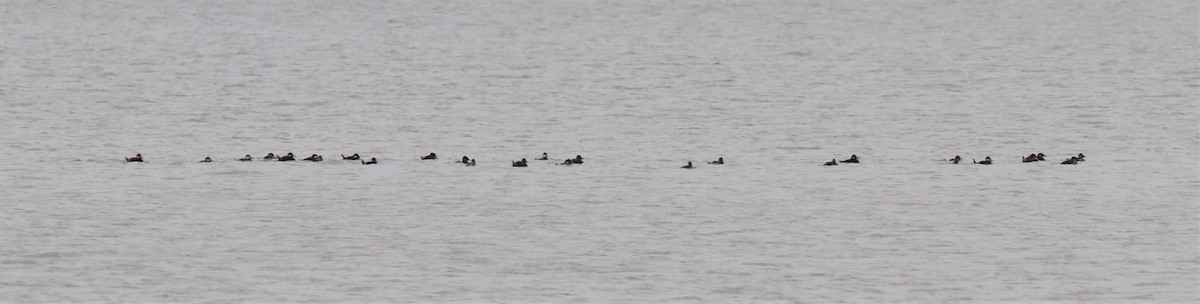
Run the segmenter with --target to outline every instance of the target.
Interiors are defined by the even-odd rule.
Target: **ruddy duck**
[[[241,161],[252,161],[253,158],[249,155],[247,155],[244,157],[237,160]]]
[[[1028,156],[1023,158],[1022,161],[1022,162],[1026,163],[1033,162],[1037,162],[1038,160],[1038,158],[1036,154],[1032,154]]]
[[[361,160],[361,157],[357,153],[348,157],[344,155],[341,155],[344,161],[345,160]]]
[[[829,162],[824,163],[824,166],[831,166],[838,165],[837,161],[838,160],[834,159]]]
[[[849,159],[841,161],[841,163],[859,163],[859,161],[856,155],[852,155]]]
[[[563,162],[558,165],[572,165],[574,164],[573,159],[567,159]]]
[[[1071,158],[1067,159],[1060,163],[1060,164],[1067,165],[1073,165],[1077,164],[1079,160],[1078,157],[1072,156]]]
[[[527,167],[527,163],[526,159],[521,159],[520,161],[516,161],[512,162],[512,166],[515,167]]]
[[[289,153],[283,156],[277,158],[278,161],[294,161],[296,160],[294,154],[289,152]]]
[[[574,164],[583,164],[583,160],[582,156],[578,155],[572,160],[573,165]]]
[[[548,160],[548,155],[547,153],[543,153],[541,157],[534,159],[537,160]]]
[[[318,162],[323,161],[323,157],[319,155],[315,154],[314,154],[310,157],[303,159],[307,161]]]
[[[972,161],[977,164],[988,165],[992,164],[992,160],[989,155],[983,161],[975,162],[975,160]]]
[[[470,159],[466,156],[463,156],[459,162],[464,164],[468,163]]]
[[[378,164],[376,158],[372,158],[368,161],[359,161],[364,165]]]
[[[466,166],[474,166],[476,165],[476,161],[474,159],[470,159],[469,162],[466,163]]]
[[[436,154],[434,153],[429,153],[431,154],[421,157],[422,160],[436,160],[437,158]]]
[[[199,162],[204,163],[206,163],[214,161],[209,157],[207,157],[203,160]]]
[[[709,164],[720,165],[724,164],[723,157],[719,157],[719,159],[715,161],[712,161],[708,162]]]
[[[953,164],[957,164],[962,160],[961,156],[956,155],[955,157],[950,159],[949,162],[950,160]]]
[[[124,159],[128,162],[143,162],[143,159],[141,154],[140,153],[135,156],[131,158],[127,157]]]
[[[694,167],[692,163],[692,162],[688,161],[686,165],[681,167],[681,168],[688,169],[693,169]]]
[[[263,159],[277,159],[278,157],[272,153],[268,153]]]

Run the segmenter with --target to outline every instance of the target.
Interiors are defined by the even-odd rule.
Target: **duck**
[[[953,164],[957,164],[962,160],[961,156],[956,155],[954,158],[949,159]]]
[[[469,166],[476,166],[476,162],[475,159],[471,159],[464,165]]]
[[[361,158],[359,154],[356,153],[348,157],[344,155],[341,155],[342,159],[345,160],[361,160]]]
[[[269,154],[262,158],[265,159],[276,159],[278,158],[275,154],[271,153],[267,153]]]
[[[829,162],[824,163],[824,166],[833,166],[838,165],[837,161],[838,160],[834,159]]]
[[[583,157],[579,155],[577,155],[572,161],[573,164],[583,164]]]
[[[1043,153],[1039,153],[1036,155],[1036,159],[1039,161],[1045,161],[1045,155]]]
[[[360,162],[364,165],[368,165],[377,164],[377,162],[376,158],[372,158],[368,161],[364,161],[360,160]]]
[[[1077,162],[1081,162],[1084,161],[1085,156],[1081,153],[1080,153],[1075,157]]]
[[[724,164],[723,157],[719,157],[718,160],[714,161],[711,161],[707,163],[709,164],[720,165]]]
[[[429,155],[423,156],[420,158],[423,160],[435,160],[437,159],[437,155],[434,153],[430,153]]]
[[[975,162],[975,160],[973,160],[973,163],[985,165],[989,165],[992,164],[992,160],[989,155],[983,161]]]
[[[254,159],[249,155],[247,155],[242,158],[238,159],[240,161],[251,161]]]
[[[125,160],[128,162],[143,162],[143,159],[141,154],[140,153],[135,156],[131,158],[130,157],[126,157]]]
[[[464,164],[468,163],[470,159],[466,156],[463,156],[459,162]]]
[[[574,163],[573,159],[567,159],[563,162],[558,165],[573,165]]]
[[[849,159],[841,161],[841,163],[859,163],[859,161],[856,155],[852,155]]]
[[[549,160],[548,155],[548,154],[544,152],[541,156],[535,159],[536,160]]]
[[[289,153],[283,156],[277,157],[277,160],[280,161],[294,161],[296,160],[294,154],[290,152]]]
[[[1079,160],[1078,157],[1074,156],[1071,156],[1073,157],[1067,159],[1060,163],[1060,164],[1067,165],[1073,165],[1077,164]]]
[[[1022,163],[1037,162],[1038,160],[1038,158],[1036,154],[1030,154],[1029,156],[1022,158]]]
[[[323,161],[323,157],[319,155],[315,154],[314,154],[310,157],[303,159],[307,161],[318,162]]]
[[[209,157],[207,157],[201,161],[199,162],[203,163],[207,163],[212,162],[214,161]]]
[[[521,159],[520,161],[516,161],[512,162],[512,166],[515,167],[527,167],[527,163],[526,159]]]
[[[692,163],[692,162],[688,161],[686,165],[681,167],[681,168],[688,169],[693,169],[694,167]]]

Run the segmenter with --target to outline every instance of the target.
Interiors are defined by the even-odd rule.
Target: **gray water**
[[[288,1],[109,1],[0,2],[0,151],[11,158],[0,166],[0,302],[464,302],[1200,302],[1200,128],[1199,13],[1196,1],[817,2],[795,1],[749,3],[517,1],[358,2]],[[321,163],[236,162],[237,157],[270,153],[324,154]],[[995,157],[996,165],[951,165],[941,159]],[[352,152],[380,159],[373,167],[339,159]],[[864,162],[824,168],[821,163],[853,154]],[[1049,161],[1023,165],[1019,157],[1040,151]],[[1057,164],[1077,152],[1089,155],[1079,166]],[[577,154],[587,159],[582,166],[553,165]],[[463,154],[478,160],[476,168],[452,163]],[[124,163],[123,157],[144,154],[146,163]],[[529,158],[529,168],[511,168],[509,162]],[[532,161],[545,151],[553,161]],[[722,156],[724,166],[703,164]],[[421,161],[431,151],[443,159]],[[677,169],[690,160],[698,169]]]

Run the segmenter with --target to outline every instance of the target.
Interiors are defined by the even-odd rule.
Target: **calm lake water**
[[[547,302],[604,303],[671,302],[1200,302],[1200,63],[1200,6],[1194,1],[1027,1],[982,3],[947,1],[620,2],[456,1],[388,1],[89,1],[0,3],[0,151],[11,156],[0,170],[0,302]],[[325,162],[234,161],[247,153],[257,158],[269,153],[323,154]],[[979,160],[991,155],[996,165],[950,164],[942,160],[956,155]],[[371,167],[339,159],[354,152],[381,162]],[[820,164],[854,154],[863,162],[827,167]],[[1089,156],[1078,166],[1057,164],[1078,152]],[[1047,162],[1020,163],[1021,156],[1045,152]],[[583,166],[554,165],[577,154],[586,158]],[[477,167],[454,164],[463,154],[477,160]],[[523,157],[531,160],[527,169],[508,165]],[[146,163],[122,161],[140,152]],[[705,165],[722,156],[727,165]],[[442,159],[421,161],[431,151]],[[533,161],[545,151],[551,161]],[[690,160],[698,169],[678,169]]]

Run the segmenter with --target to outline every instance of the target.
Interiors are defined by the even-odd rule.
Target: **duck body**
[[[1028,156],[1023,158],[1022,161],[1023,163],[1036,162],[1038,161],[1038,158],[1036,154],[1031,154]]]
[[[982,161],[975,162],[977,164],[986,165],[990,165],[992,164],[992,160],[989,155],[988,157],[984,158],[986,159]],[[974,160],[972,161],[974,162]]]
[[[841,163],[859,163],[859,161],[856,155],[852,155],[849,159],[843,160],[842,159]]]

